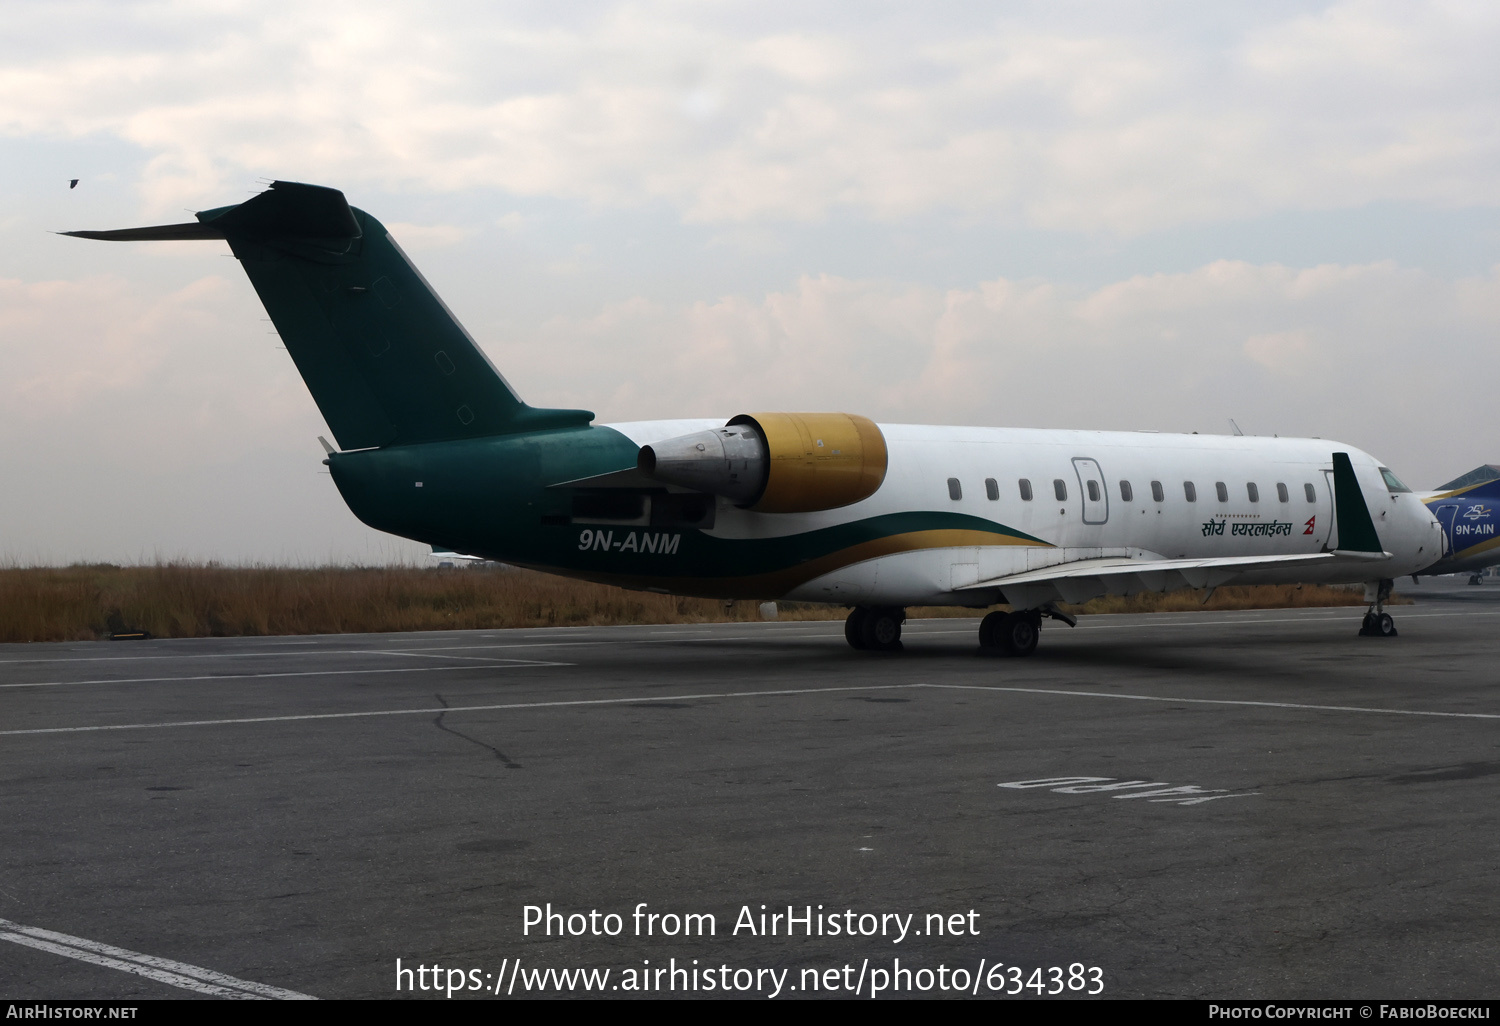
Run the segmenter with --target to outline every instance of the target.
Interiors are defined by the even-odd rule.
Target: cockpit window
[[[1403,493],[1412,491],[1388,468],[1379,466],[1379,470],[1389,491],[1393,493]]]

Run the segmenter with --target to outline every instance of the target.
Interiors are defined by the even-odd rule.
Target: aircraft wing
[[[1163,591],[1186,586],[1195,588],[1216,587],[1243,573],[1257,570],[1312,566],[1340,558],[1377,560],[1389,557],[1387,553],[1337,551],[1324,553],[1167,559],[1108,557],[1079,560],[976,582],[956,591],[1002,590],[1011,602],[1029,603],[1032,598],[1046,602],[1053,592],[1064,601],[1079,602],[1110,591]]]
[[[465,562],[488,562],[486,557],[464,553],[459,553],[454,550],[434,545],[431,549],[431,558],[444,562],[460,561]]]

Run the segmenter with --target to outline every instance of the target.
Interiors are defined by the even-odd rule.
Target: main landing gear
[[[1020,612],[991,612],[980,622],[979,639],[982,648],[1001,652],[1007,655],[1026,656],[1034,652],[1039,640],[1042,618],[1037,610]]]
[[[1363,620],[1359,635],[1367,637],[1395,637],[1398,633],[1391,615],[1383,611],[1383,603],[1390,597],[1394,582],[1390,579],[1385,579],[1373,584],[1366,585],[1366,598],[1373,601]]]
[[[846,619],[845,636],[850,646],[856,649],[889,652],[901,651],[903,647],[900,637],[902,625],[905,621],[905,610],[898,607],[855,607]]]
[[[1009,612],[996,611],[989,614],[982,620],[979,630],[979,639],[982,650],[1013,656],[1030,656],[1038,644],[1043,615],[1076,627],[1077,619],[1050,606],[1042,608]]]

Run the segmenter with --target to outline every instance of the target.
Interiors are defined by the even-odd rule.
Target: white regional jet
[[[472,556],[641,589],[721,598],[806,600],[850,606],[845,635],[856,649],[898,649],[906,605],[1010,606],[981,621],[980,645],[1019,657],[1035,651],[1043,618],[1073,622],[1057,605],[1104,595],[1245,583],[1364,583],[1369,604],[1361,634],[1391,637],[1395,625],[1382,607],[1393,578],[1420,571],[1443,554],[1442,528],[1421,501],[1375,458],[1349,445],[1314,439],[891,425],[844,413],[754,413],[726,419],[595,425],[588,411],[533,408],[521,401],[379,223],[331,188],[279,181],[245,203],[201,212],[187,224],[72,234],[108,240],[225,239],[255,287],[339,445],[325,460],[350,510],[371,527]]]

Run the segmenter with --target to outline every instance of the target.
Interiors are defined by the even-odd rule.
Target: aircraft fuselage
[[[1233,583],[1359,582],[1414,573],[1434,560],[1442,539],[1433,516],[1413,493],[1389,489],[1373,456],[1327,440],[1062,430],[880,425],[889,452],[886,476],[874,495],[841,508],[802,513],[759,513],[713,495],[694,508],[680,489],[570,487],[571,483],[634,466],[641,446],[724,424],[724,420],[635,423],[335,454],[329,459],[335,481],[356,515],[373,527],[462,552],[635,588],[728,598],[809,600],[858,605],[954,604],[980,607],[1002,600],[1003,587],[983,588],[982,582],[1061,563],[1115,556],[1142,560],[1312,554],[1338,549],[1330,453],[1348,452],[1385,557],[1243,571]],[[1054,583],[1026,595],[1028,605],[1110,591],[1165,590],[1192,582],[1166,578],[1098,584]]]

